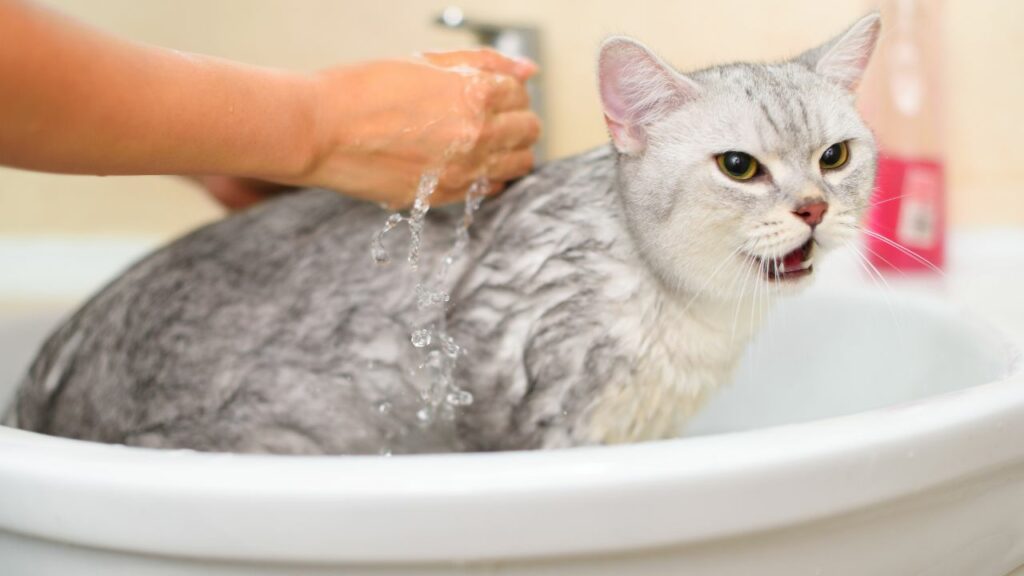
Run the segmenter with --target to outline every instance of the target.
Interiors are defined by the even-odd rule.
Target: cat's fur
[[[791,212],[809,199],[827,199],[830,209],[813,234],[820,249],[846,242],[870,192],[875,172],[875,143],[853,107],[853,91],[878,35],[878,16],[872,14],[829,43],[787,63],[727,65],[680,76],[637,43],[620,37],[605,42],[600,60],[601,93],[614,145],[544,166],[480,209],[467,254],[452,270],[448,331],[469,350],[456,369],[458,383],[473,392],[474,404],[459,409],[453,426],[421,426],[415,415],[422,401],[407,373],[414,297],[410,272],[401,262],[375,267],[369,256],[370,239],[386,218],[382,209],[325,191],[308,191],[257,207],[196,231],[143,260],[92,299],[51,337],[32,366],[15,404],[17,426],[50,434],[131,445],[225,451],[292,453],[359,453],[542,448],[672,437],[708,393],[727,380],[767,298],[807,282],[769,282],[749,255],[777,258],[806,242],[813,230]],[[760,160],[771,176],[742,184],[722,174],[714,156],[729,150],[746,151]],[[432,210],[424,237],[424,265],[429,267],[451,242],[454,211]],[[824,174],[817,164],[824,148],[849,140],[851,161],[841,170]],[[399,234],[391,233],[392,253],[401,253]]]

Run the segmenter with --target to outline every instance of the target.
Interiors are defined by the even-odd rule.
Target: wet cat
[[[552,448],[678,436],[687,418],[730,374],[765,305],[778,293],[792,293],[808,282],[820,253],[850,240],[873,185],[877,152],[871,134],[854,109],[853,94],[879,34],[879,17],[872,13],[823,46],[780,64],[733,64],[680,75],[633,39],[607,39],[599,55],[599,86],[612,145],[546,165],[479,209],[467,253],[451,268],[447,331],[468,349],[454,376],[475,400],[446,423],[421,423],[418,384],[408,371],[415,279],[401,262],[375,267],[368,255],[371,238],[386,218],[381,208],[313,189],[263,205],[196,231],[147,257],[99,293],[51,336],[28,373],[10,419],[23,428],[56,435],[129,445],[221,451],[289,453],[359,453]],[[432,210],[423,232],[423,255],[440,254],[450,242],[456,211]],[[402,239],[392,233],[389,248],[397,252]],[[425,273],[439,264],[424,256]]]

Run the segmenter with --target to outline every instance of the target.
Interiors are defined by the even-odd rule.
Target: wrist
[[[283,115],[285,124],[282,128],[280,141],[268,143],[274,158],[268,158],[268,163],[256,169],[269,169],[266,173],[253,175],[258,178],[282,183],[298,185],[316,185],[312,181],[329,146],[323,113],[321,82],[315,74],[297,73],[284,73],[285,95],[282,109],[270,113]]]

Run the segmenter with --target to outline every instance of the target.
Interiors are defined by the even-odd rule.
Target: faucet
[[[502,24],[479,22],[467,19],[460,7],[448,6],[436,19],[436,24],[453,29],[464,29],[475,35],[479,44],[489,47],[503,54],[513,57],[525,57],[540,65],[540,36],[537,27],[506,25]],[[547,159],[547,127],[542,90],[543,67],[540,72],[528,81],[527,88],[533,110],[539,117],[545,129],[534,147],[534,155],[538,163]]]

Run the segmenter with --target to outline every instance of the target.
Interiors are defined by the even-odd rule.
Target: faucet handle
[[[436,23],[445,27],[453,29],[463,29],[473,34],[481,45],[490,47],[508,56],[515,57],[523,57],[539,63],[539,34],[536,27],[485,22],[468,19],[461,8],[457,6],[449,6],[442,11],[436,19]]]
[[[498,37],[505,33],[530,34],[536,34],[536,28],[484,22],[467,19],[462,9],[453,5],[446,8],[439,14],[435,21],[439,25],[449,28],[458,29],[463,29],[470,32],[476,36],[480,44],[493,47]],[[519,52],[508,55],[515,56],[523,56]]]

